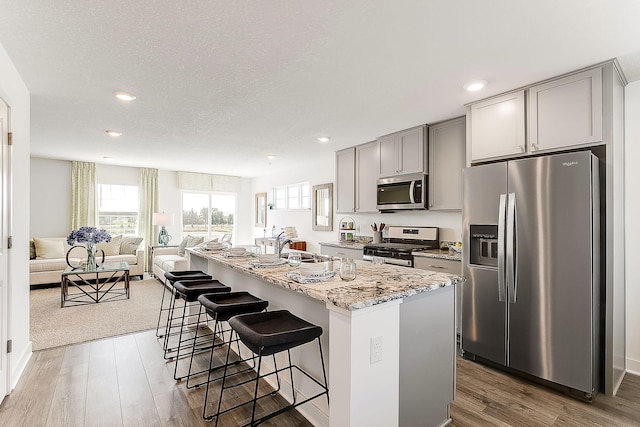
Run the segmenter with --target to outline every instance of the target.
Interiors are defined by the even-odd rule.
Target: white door
[[[8,377],[7,334],[7,324],[8,320],[7,309],[7,280],[8,260],[7,247],[9,231],[10,212],[10,188],[8,156],[9,152],[8,139],[8,106],[0,99],[0,203],[1,208],[0,213],[0,402],[9,391]]]

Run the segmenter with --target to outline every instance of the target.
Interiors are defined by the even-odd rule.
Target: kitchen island
[[[464,279],[460,276],[357,261],[358,276],[353,282],[342,282],[338,276],[325,282],[305,284],[297,283],[284,274],[294,270],[287,265],[265,268],[251,267],[249,258],[226,258],[220,254],[189,250],[190,268],[206,271],[236,291],[245,290],[270,302],[269,310],[285,309],[323,328],[322,344],[329,378],[330,405],[321,397],[297,409],[317,426],[403,426],[408,425],[437,426],[449,423],[448,404],[454,399],[455,381],[455,334],[454,329],[455,285]],[[316,346],[302,346],[291,353],[294,361],[317,378],[322,378],[321,363]],[[312,384],[301,384],[300,395],[313,394]]]

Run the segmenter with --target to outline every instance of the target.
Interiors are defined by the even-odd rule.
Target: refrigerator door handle
[[[517,218],[516,200],[515,193],[509,193],[507,204],[506,229],[506,279],[509,303],[516,303],[517,281],[517,258],[515,253],[517,246]]]
[[[499,200],[498,229],[497,243],[498,245],[498,297],[500,302],[506,302],[507,294],[506,294],[505,271],[505,226],[506,204],[506,194],[501,194]]]

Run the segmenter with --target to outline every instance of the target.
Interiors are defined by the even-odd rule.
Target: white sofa
[[[60,283],[61,279],[61,273],[68,267],[65,256],[59,258],[33,258],[29,260],[30,280],[30,286],[36,285]],[[130,245],[127,246],[124,239],[120,247],[122,253],[115,255],[105,256],[105,262],[128,262],[130,269],[130,276],[143,276],[144,270],[145,253],[142,245],[139,244],[134,254]],[[69,255],[69,260],[72,265],[78,265],[82,261],[86,260],[86,250],[81,247],[75,247]],[[65,255],[70,248],[66,241],[66,237],[49,237],[45,240],[61,241],[63,245]],[[101,262],[101,254],[99,254],[96,261]]]
[[[155,247],[153,253],[152,266],[151,270],[155,277],[164,283],[164,273],[168,271],[170,272],[175,271],[188,270],[188,259],[186,255],[182,256],[178,254],[179,248],[177,247]]]

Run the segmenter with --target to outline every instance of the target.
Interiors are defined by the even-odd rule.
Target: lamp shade
[[[153,213],[153,225],[164,226],[170,226],[174,224],[174,214],[170,213],[166,213],[162,212],[163,213]]]

